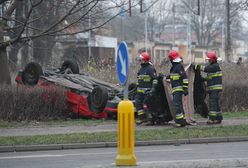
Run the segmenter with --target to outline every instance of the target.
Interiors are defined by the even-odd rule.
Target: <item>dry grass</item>
[[[10,121],[27,121],[34,120],[38,121],[43,120],[50,120],[66,118],[69,113],[68,113],[66,109],[64,96],[63,94],[64,92],[59,89],[54,89],[48,92],[40,88],[23,88],[7,87],[0,87],[0,119]]]

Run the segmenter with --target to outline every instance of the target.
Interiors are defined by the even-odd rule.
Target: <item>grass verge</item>
[[[224,120],[227,119],[248,119],[248,111],[242,111],[240,112],[224,112],[223,115]],[[199,120],[205,120],[207,119],[203,118],[198,114],[194,114],[193,117],[194,119]]]
[[[247,125],[236,125],[234,126],[224,126],[226,127],[221,126],[201,127],[190,127],[174,129],[162,128],[155,129],[149,130],[140,130],[135,132],[136,141],[159,140],[183,139],[199,138],[212,137],[221,137],[248,136],[248,129]],[[46,135],[26,136],[4,137],[0,137],[0,145],[3,146],[21,145],[56,144],[60,144],[81,143],[85,143],[108,142],[117,142],[117,132],[100,132],[98,133],[78,133],[68,134]]]

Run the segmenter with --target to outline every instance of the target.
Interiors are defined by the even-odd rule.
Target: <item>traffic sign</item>
[[[120,84],[123,86],[127,83],[128,77],[128,71],[129,61],[128,54],[128,50],[126,42],[122,41],[119,46],[117,52],[117,73],[119,80]]]
[[[119,15],[122,17],[123,17],[127,14],[125,14],[125,10],[126,9],[122,8],[121,7]]]

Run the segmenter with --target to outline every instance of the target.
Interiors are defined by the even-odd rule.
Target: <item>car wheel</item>
[[[90,94],[90,104],[92,109],[98,113],[102,112],[104,109],[107,103],[108,99],[108,90],[105,88],[101,86],[98,86],[94,87],[94,88]]]
[[[73,61],[67,60],[65,61],[64,61],[61,67],[61,71],[65,73],[72,72],[74,74],[79,74],[79,68],[77,63]]]
[[[22,80],[24,84],[24,85],[28,85],[33,86],[37,84],[40,76],[41,75],[43,74],[42,68],[38,63],[32,62],[30,63],[28,63],[25,67],[23,72],[22,73]]]

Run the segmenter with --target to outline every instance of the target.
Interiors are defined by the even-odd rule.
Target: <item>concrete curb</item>
[[[93,148],[115,147],[117,147],[117,143],[115,142],[103,142],[101,143],[86,143],[66,144],[58,144],[38,145],[27,145],[7,146],[0,146],[0,153],[7,152],[16,152],[31,151],[52,150],[76,149]],[[224,137],[208,138],[204,138],[184,139],[166,140],[146,141],[136,141],[135,145],[138,146],[160,145],[174,145],[178,146],[182,144],[199,144],[212,143],[231,142],[235,142],[248,141],[248,136],[243,136],[239,137]]]

